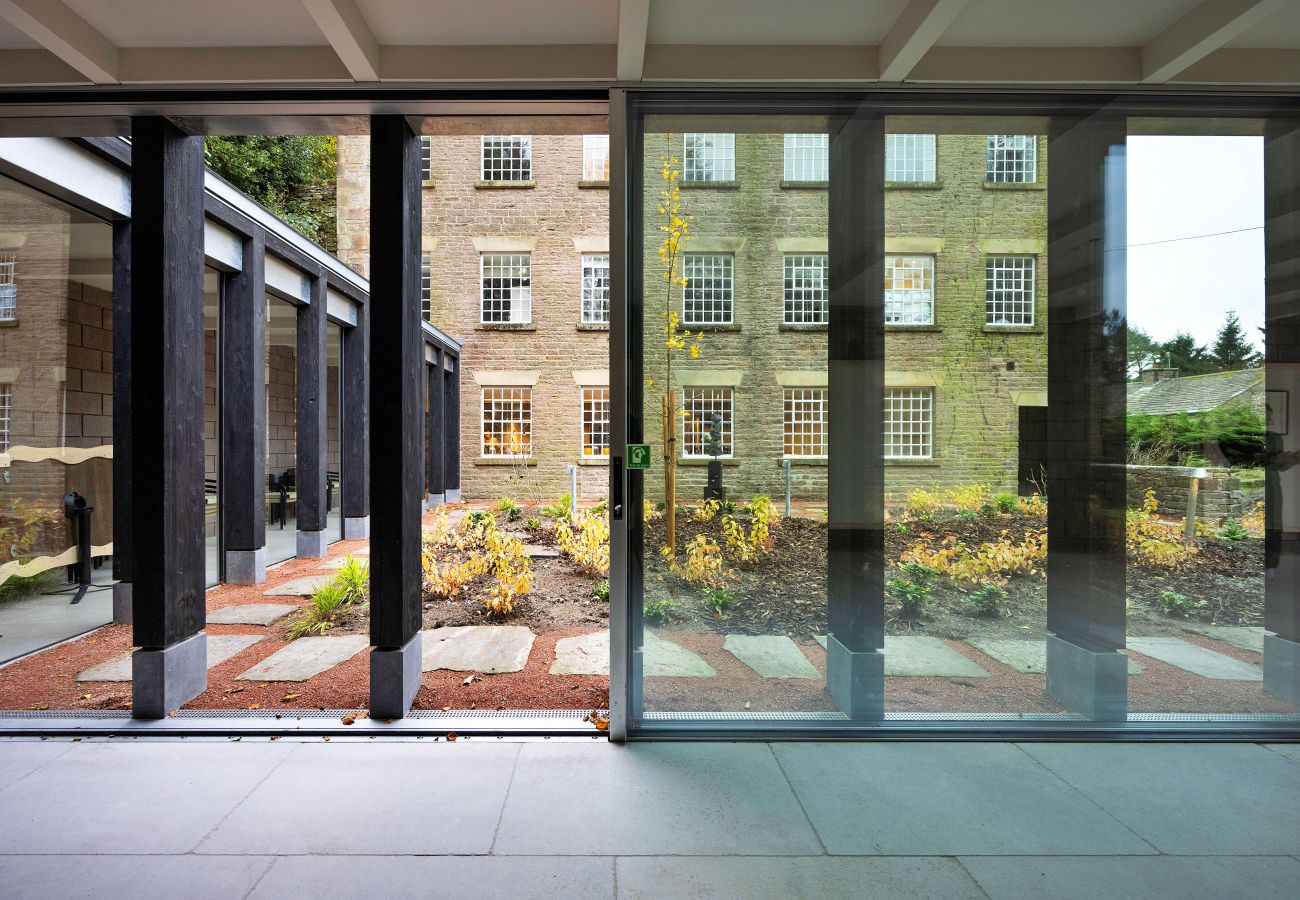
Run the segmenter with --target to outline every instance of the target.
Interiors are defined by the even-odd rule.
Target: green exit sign
[[[649,469],[651,461],[651,447],[647,444],[627,445],[627,465],[629,469]]]

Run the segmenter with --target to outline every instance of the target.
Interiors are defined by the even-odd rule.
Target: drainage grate
[[[298,719],[337,719],[363,711],[356,708],[324,710],[284,708],[251,710],[247,709],[182,709],[167,718],[182,719],[241,718]],[[592,710],[547,709],[537,710],[471,710],[413,710],[407,715],[407,719],[573,719],[582,722]],[[0,721],[6,718],[31,719],[131,719],[131,711],[123,710],[28,710],[0,711]],[[608,715],[607,710],[598,710],[601,714]]]
[[[6,718],[25,719],[131,719],[131,711],[123,710],[0,710],[0,721]]]

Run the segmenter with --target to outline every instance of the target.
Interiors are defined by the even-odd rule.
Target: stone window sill
[[[473,465],[477,467],[513,467],[521,465],[529,467],[534,467],[538,465],[538,460],[534,457],[529,457],[525,460],[509,457],[480,457],[474,461]]]
[[[1016,191],[1040,191],[1046,189],[1046,184],[1043,182],[1024,183],[1020,182],[993,182],[985,181],[981,183],[984,189],[997,191],[1001,190]]]
[[[941,460],[935,459],[895,459],[885,458],[884,463],[888,467],[921,468],[938,467],[942,465]]]
[[[784,332],[821,332],[823,333],[828,331],[828,324],[822,323],[782,323],[779,327],[779,331]]]
[[[480,180],[475,182],[475,188],[479,190],[491,190],[530,189],[535,188],[536,184],[532,178],[527,180],[509,181],[490,181]]]
[[[984,333],[1019,334],[1044,334],[1046,330],[1044,325],[993,325],[985,324],[982,329]]]
[[[709,333],[734,332],[739,332],[743,329],[739,323],[721,324],[704,324],[682,323],[681,328],[688,330]]]
[[[828,467],[828,457],[804,457],[786,456],[778,461],[778,468],[784,468],[784,462],[788,461],[792,467]]]
[[[884,185],[886,190],[941,190],[944,186],[942,181],[938,180],[932,181],[886,181]]]
[[[782,180],[780,184],[781,189],[786,190],[827,190],[829,186],[828,181],[792,181]]]
[[[480,323],[475,326],[475,331],[495,331],[518,332],[535,332],[537,329],[535,325],[531,323]]]
[[[437,183],[435,179],[431,178],[421,182],[421,187],[425,189],[431,189],[436,188]]]
[[[884,330],[888,333],[906,333],[910,332],[921,333],[939,333],[943,331],[943,327],[935,324],[919,324],[887,323]]]
[[[19,326],[19,319],[15,317],[12,318],[0,320],[0,328],[14,328]]]
[[[681,189],[688,190],[738,190],[740,185],[738,181],[687,181],[683,180],[678,183]]]
[[[578,183],[578,189],[596,190],[603,189],[607,190],[609,187],[609,180],[580,180]]]
[[[679,457],[677,465],[681,467],[707,467],[712,460],[711,458],[689,457]],[[740,464],[740,460],[733,457],[725,457],[718,460],[724,467],[738,467]]]
[[[608,467],[609,460],[609,456],[584,456],[578,458],[577,463],[580,466],[589,466]]]
[[[576,330],[580,332],[607,332],[611,329],[608,323],[577,323]]]

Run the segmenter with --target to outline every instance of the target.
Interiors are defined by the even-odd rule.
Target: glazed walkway
[[[502,740],[244,740],[0,740],[0,881],[7,897],[580,897],[716,897],[1171,898],[1206,897],[1293,898],[1300,877],[1300,745],[864,744],[610,744],[600,739],[507,742]]]

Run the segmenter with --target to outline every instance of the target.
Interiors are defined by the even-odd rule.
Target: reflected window
[[[531,321],[531,254],[489,253],[481,256],[482,323],[527,323]]]
[[[483,136],[482,141],[482,180],[487,181],[499,181],[508,182],[527,181],[532,178],[531,163],[531,136]]]
[[[787,254],[784,258],[784,324],[828,324],[828,290],[827,286],[828,258],[826,254]]]
[[[934,258],[930,256],[891,256],[886,256],[885,279],[885,322],[891,324],[917,324],[928,325],[934,323]]]
[[[609,324],[609,303],[610,291],[609,254],[587,254],[582,256],[582,323],[587,324]]]
[[[730,254],[685,254],[683,265],[683,273],[685,278],[683,324],[688,326],[697,325],[724,325],[733,323],[734,260]]]
[[[827,454],[827,388],[786,388],[784,392],[784,455],[788,458],[825,458]]]
[[[503,387],[499,388],[484,388],[482,398],[482,456],[489,457],[527,456],[531,454],[532,411],[530,387]]]
[[[610,407],[608,386],[597,388],[584,388],[583,393],[583,456],[609,456],[610,440]]]
[[[828,134],[784,134],[784,177],[787,182],[824,182],[828,180]]]
[[[1036,158],[1037,140],[1035,135],[989,135],[987,139],[986,168],[986,180],[990,182],[1003,183],[1034,183],[1037,178],[1037,162]]]
[[[421,181],[426,182],[430,181],[432,177],[431,166],[431,136],[421,136],[421,152],[420,163]]]
[[[0,384],[0,452],[6,451],[10,448],[11,436],[12,398],[12,384]]]
[[[583,171],[582,178],[586,181],[609,181],[609,135],[583,135]]]
[[[424,251],[421,255],[421,309],[424,320],[431,321],[431,253]]]
[[[691,458],[711,458],[710,447],[710,435],[716,415],[721,442],[721,457],[733,457],[733,389],[729,387],[714,388],[688,388],[683,391],[683,456]]]
[[[991,256],[986,259],[986,325],[1033,325],[1035,300],[1035,260],[1031,257],[1003,256]]]
[[[16,307],[17,287],[15,280],[16,262],[16,254],[0,252],[0,321],[11,322],[17,319]]]
[[[889,459],[928,459],[932,457],[933,399],[933,388],[892,388],[886,390],[884,400],[884,456]]]
[[[937,180],[936,169],[936,139],[934,134],[887,134],[886,139],[886,181],[902,183],[929,183]]]
[[[684,182],[729,182],[735,180],[735,135],[728,133],[687,133],[684,137],[684,155],[682,177]]]

